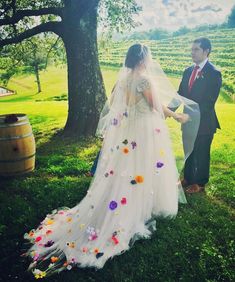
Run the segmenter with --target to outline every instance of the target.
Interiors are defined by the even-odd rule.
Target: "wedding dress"
[[[36,278],[41,278],[54,272],[72,268],[73,266],[102,268],[107,260],[128,250],[138,238],[149,238],[156,228],[155,223],[157,217],[175,217],[178,210],[178,201],[186,202],[182,189],[179,183],[179,175],[177,169],[170,136],[165,120],[160,99],[157,94],[158,90],[153,88],[154,83],[146,71],[140,72],[135,72],[125,69],[121,73],[110,100],[102,112],[97,132],[104,138],[96,172],[85,197],[79,204],[72,208],[55,210],[44,219],[36,230],[32,230],[24,236],[31,241],[32,245],[27,254],[32,257],[33,261],[30,266]],[[152,92],[152,106],[143,94],[146,90]]]

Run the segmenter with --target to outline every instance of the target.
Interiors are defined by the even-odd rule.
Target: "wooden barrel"
[[[35,141],[31,126],[27,117],[25,114],[13,114],[9,115],[0,115],[0,176],[12,176],[26,173],[33,170],[35,166]]]

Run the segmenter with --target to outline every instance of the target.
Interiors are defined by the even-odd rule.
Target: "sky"
[[[137,21],[141,22],[142,26],[137,27],[135,30],[141,31],[146,30],[157,28],[161,28],[166,29],[171,31],[179,29],[181,27],[185,26],[189,28],[205,24],[220,24],[226,21],[227,16],[230,14],[232,8],[235,4],[235,0],[136,0],[137,3],[142,6],[143,10],[137,18]]]

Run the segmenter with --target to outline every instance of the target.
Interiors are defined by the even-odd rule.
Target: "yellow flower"
[[[70,217],[66,219],[67,222],[71,222],[72,220],[72,218]]]
[[[44,271],[43,270],[40,274],[41,277],[39,278],[42,278],[46,276],[46,272]]]
[[[47,219],[46,225],[50,225],[54,223],[54,220],[49,219],[48,221]]]

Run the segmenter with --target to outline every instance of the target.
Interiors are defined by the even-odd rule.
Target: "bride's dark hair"
[[[133,44],[128,50],[125,61],[125,67],[133,69],[137,66],[138,66],[141,61],[144,61],[148,54],[148,49],[145,45],[137,44]]]

